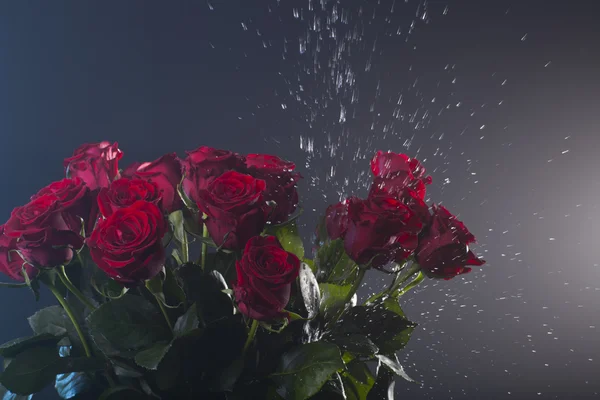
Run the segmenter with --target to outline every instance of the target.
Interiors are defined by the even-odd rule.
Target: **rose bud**
[[[104,217],[109,217],[118,209],[129,207],[138,200],[142,200],[153,203],[160,206],[161,201],[160,192],[156,185],[145,180],[121,178],[111,183],[110,188],[102,188],[98,195],[98,206],[100,211]]]
[[[400,193],[407,186],[416,192],[419,198],[423,200],[426,194],[426,185],[431,184],[432,180],[430,176],[425,177],[425,169],[417,159],[411,158],[404,154],[378,151],[371,162],[371,170],[375,178],[371,188],[371,194],[376,195],[388,194],[393,195]]]
[[[17,250],[17,239],[4,235],[4,225],[0,225],[0,272],[3,273],[12,279],[17,281],[24,282],[25,280],[23,273],[24,268],[29,278],[34,278],[39,271],[23,259]]]
[[[36,266],[45,267],[52,267],[69,264],[74,255],[74,250],[79,250],[83,245],[83,239],[80,234],[81,222],[78,227],[71,227],[65,219],[60,199],[52,192],[35,198],[24,206],[17,207],[12,211],[11,216],[4,226],[4,234],[13,238],[18,238],[17,246],[24,259]]]
[[[198,191],[206,189],[213,180],[222,175],[225,171],[236,170],[240,171],[244,169],[243,158],[237,154],[226,150],[220,150],[205,146],[202,146],[192,152],[187,152],[188,156],[181,163],[184,176],[182,186],[184,193],[194,202],[198,202],[199,198]]]
[[[468,245],[476,241],[474,236],[470,233],[466,226],[453,215],[445,207],[434,205],[431,225],[424,230],[419,240],[419,244],[415,254],[417,262],[428,276],[448,280],[460,274],[468,273],[472,270],[466,265],[477,266],[483,265],[485,261],[477,258],[473,252],[469,250]]]
[[[294,163],[283,160],[278,157],[272,155],[258,154],[247,154],[245,163],[249,174],[266,182],[266,190],[264,194],[264,201],[275,201],[275,207],[267,207],[266,211],[268,221],[272,223],[277,224],[287,221],[289,216],[295,211],[298,201],[298,196],[296,184],[301,177],[299,173],[292,173],[295,168]]]
[[[235,300],[238,308],[242,314],[254,320],[265,321],[286,317],[287,313],[283,312],[290,298],[291,284],[298,277],[300,266],[300,260],[293,254],[285,251],[274,236],[255,236],[249,240],[245,247],[241,260],[236,262],[237,282],[233,284]]]
[[[165,251],[161,241],[167,230],[167,225],[163,214],[157,205],[144,201],[138,201],[128,207],[115,210],[111,216],[104,220],[100,221],[87,242],[92,259],[109,277],[127,286],[136,286],[158,274],[164,265],[165,259]]]
[[[327,208],[325,215],[325,222],[327,233],[330,239],[333,240],[344,237],[346,233],[348,224],[348,201],[344,200]]]
[[[169,214],[182,208],[182,201],[177,191],[177,187],[181,181],[182,175],[180,162],[175,153],[169,153],[152,162],[137,163],[127,168],[122,174],[123,177],[134,179],[141,179],[156,185],[162,198],[162,207]]]
[[[67,158],[63,161],[67,176],[70,178],[80,177],[92,191],[101,187],[106,187],[115,179],[119,178],[118,162],[122,157],[123,153],[118,147],[118,143],[111,144],[105,141],[103,142],[83,145],[76,149],[72,157]]]
[[[422,228],[422,224],[418,216],[398,200],[391,197],[370,197],[364,200],[353,197],[348,200],[348,224],[344,239],[344,246],[347,254],[358,264],[379,268],[394,260],[400,262],[412,254],[417,245],[418,235]]]
[[[257,179],[252,176],[233,171],[227,171],[209,184],[206,189],[198,191],[199,200],[197,205],[201,212],[207,215],[206,225],[210,236],[218,246],[228,249],[241,249],[251,237],[261,233],[265,225],[265,213],[263,209],[263,195],[266,185],[264,180]]]

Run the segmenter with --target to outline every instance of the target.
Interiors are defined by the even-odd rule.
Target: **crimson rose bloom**
[[[299,173],[292,173],[295,168],[294,163],[283,160],[276,156],[261,154],[247,154],[245,163],[249,174],[266,182],[266,190],[264,196],[264,201],[274,201],[276,204],[275,208],[267,207],[267,217],[269,222],[276,224],[286,222],[290,214],[295,211],[298,201],[298,196],[296,184],[301,177]]]
[[[135,179],[141,179],[156,185],[159,189],[162,200],[162,207],[169,214],[182,208],[182,201],[177,191],[177,187],[181,181],[182,175],[180,162],[175,153],[169,153],[152,162],[140,163],[136,163],[129,167],[122,173],[123,177]]]
[[[327,233],[330,239],[333,240],[344,237],[346,233],[348,224],[348,201],[344,200],[327,208],[325,216],[325,222]]]
[[[218,246],[229,249],[241,249],[251,237],[258,235],[263,230],[265,223],[265,213],[263,209],[263,193],[266,188],[265,181],[234,171],[228,171],[211,182],[206,189],[198,191],[199,200],[196,204],[200,210],[208,216],[206,223],[209,234]]]
[[[140,179],[131,179],[121,178],[111,183],[110,188],[102,188],[98,195],[98,206],[100,211],[104,217],[110,217],[116,210],[130,206],[138,200],[144,200],[159,205],[161,198],[158,189],[156,185]]]
[[[33,199],[50,194],[58,197],[63,218],[71,230],[76,232],[80,232],[82,227],[82,219],[85,225],[84,228],[86,235],[89,235],[93,229],[97,220],[98,212],[95,197],[96,193],[92,193],[81,178],[77,177],[73,179],[67,178],[54,182],[43,188],[30,198]]]
[[[422,228],[422,224],[418,216],[400,201],[391,197],[369,197],[366,201],[353,197],[348,200],[348,224],[344,239],[344,246],[347,254],[357,263],[363,265],[369,264],[373,267],[381,267],[394,260],[400,262],[410,255],[416,249],[418,241],[418,235]]]
[[[286,306],[290,298],[291,284],[299,274],[300,261],[294,254],[286,252],[274,236],[255,236],[249,240],[245,247],[242,259],[236,262],[237,281],[234,285],[234,293],[237,305],[241,313],[252,319],[262,321],[285,317],[288,314],[282,311]]]
[[[419,240],[418,248],[415,254],[417,262],[428,276],[448,280],[460,274],[468,273],[472,270],[466,265],[479,266],[483,265],[485,261],[477,258],[475,254],[467,246],[477,240],[469,231],[464,224],[448,211],[445,207],[433,205],[433,216],[431,225],[424,230]]]
[[[110,144],[110,142],[105,141],[99,143],[89,144],[85,144],[76,149],[72,157],[64,159],[64,166],[66,170],[67,176],[73,178],[80,177],[92,191],[101,187],[107,187],[111,181],[119,177],[118,162],[122,157],[123,154],[118,147],[118,143]]]
[[[116,210],[109,218],[100,221],[98,225],[87,242],[92,259],[109,277],[127,286],[134,286],[155,276],[163,267],[165,260],[165,252],[161,241],[168,228],[162,212],[155,204],[144,201],[137,201],[129,207]]]
[[[425,169],[417,159],[411,158],[404,154],[378,151],[371,162],[371,168],[372,172],[375,177],[371,190],[371,194],[377,195],[386,194],[397,194],[403,190],[407,186],[417,193],[417,197],[424,200],[426,192],[426,185],[431,184],[432,180],[430,176],[425,177]]]
[[[36,276],[38,272],[38,270],[24,260],[17,251],[17,239],[4,235],[4,225],[0,225],[0,272],[15,280],[23,282],[25,281],[22,271],[23,267],[25,269],[29,277],[32,278]]]
[[[181,160],[184,176],[182,184],[183,190],[190,199],[195,202],[199,202],[199,196],[198,192],[207,188],[210,183],[225,172],[231,170],[241,170],[244,168],[243,159],[240,155],[226,150],[220,150],[205,146],[202,146],[197,149],[188,153],[187,159]]]
[[[13,210],[9,219],[4,227],[4,232],[7,236],[18,239],[17,247],[25,259],[36,266],[49,267],[68,264],[74,256],[74,250],[80,249],[83,245],[83,238],[79,235],[80,225],[75,232],[65,220],[61,202],[57,195],[49,193],[35,198],[29,203],[24,206],[18,207]]]

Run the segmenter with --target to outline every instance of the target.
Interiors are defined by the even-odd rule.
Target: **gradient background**
[[[348,194],[365,194],[369,159],[377,149],[405,152],[422,160],[434,179],[429,196],[459,215],[480,241],[475,250],[489,262],[483,267],[449,282],[428,280],[403,300],[408,317],[420,324],[402,358],[409,375],[425,384],[421,387],[397,381],[399,399],[590,399],[600,397],[600,162],[597,154],[600,149],[600,34],[598,1],[322,1],[279,1],[219,0],[177,1],[8,1],[0,2],[0,174],[3,184],[0,209],[6,220],[12,208],[23,203],[41,187],[62,177],[62,161],[80,143],[104,140],[118,141],[125,154],[123,163],[152,160],[170,150],[180,153],[205,145],[238,151],[275,153],[296,162],[305,177],[301,187],[306,237],[327,205]],[[28,291],[0,290],[1,317],[0,342],[30,333],[25,317],[53,300],[46,292],[38,305]],[[382,276],[374,273],[360,293],[367,294],[379,286]],[[53,398],[50,390],[37,398]]]

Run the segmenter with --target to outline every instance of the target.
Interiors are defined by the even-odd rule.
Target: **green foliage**
[[[284,249],[289,252],[295,254],[301,261],[304,257],[305,252],[303,243],[298,231],[298,229],[294,219],[283,224],[270,226],[265,229],[265,234],[276,236]]]
[[[304,344],[296,347],[282,356],[278,370],[270,376],[277,385],[277,393],[286,399],[297,400],[304,400],[309,398],[318,392],[334,373],[343,369],[344,367],[339,348],[333,344],[322,342],[315,342]]]

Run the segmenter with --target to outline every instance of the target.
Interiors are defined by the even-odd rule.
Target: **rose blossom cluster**
[[[475,242],[475,238],[463,224],[443,206],[432,205],[431,212],[425,202],[426,186],[431,183],[431,176],[425,176],[425,170],[419,161],[404,154],[378,151],[371,162],[371,170],[374,177],[367,199],[352,197],[329,207],[326,212],[325,225],[331,240],[342,239],[346,253],[358,264],[376,268],[380,268],[391,262],[402,263],[412,256],[429,277],[449,279],[472,270],[468,266],[479,266],[485,263],[469,250],[469,244]]]
[[[152,162],[136,163],[120,172],[119,161],[123,155],[117,143],[102,142],[80,146],[64,163],[67,178],[50,184],[32,197],[30,202],[14,209],[8,221],[0,227],[0,270],[15,280],[23,281],[36,275],[39,268],[49,268],[68,264],[84,244],[88,245],[92,259],[110,277],[126,285],[137,285],[157,274],[164,265],[166,254],[161,240],[168,230],[167,215],[183,208],[183,203],[177,187],[181,183],[186,196],[195,203],[212,239],[221,247],[232,250],[242,250],[253,236],[260,235],[267,223],[282,223],[295,210],[298,199],[296,184],[301,175],[293,172],[295,165],[272,155],[251,154],[244,156],[232,152],[205,147],[189,152],[185,159],[179,159],[174,153],[165,155]]]

